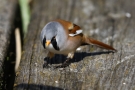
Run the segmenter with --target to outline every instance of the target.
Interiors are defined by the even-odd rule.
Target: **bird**
[[[63,65],[67,63],[68,61],[74,57],[74,54],[77,48],[84,45],[95,45],[97,46],[108,50],[117,51],[117,50],[113,48],[113,47],[102,42],[89,37],[83,33],[83,31],[80,26],[77,25],[69,21],[64,20],[60,19],[55,19],[57,20],[53,20],[47,23],[43,28],[40,34],[40,39],[42,44],[44,48],[48,50],[49,52],[47,56],[48,59],[51,59],[56,54],[60,54],[65,55],[67,56],[67,60],[63,63]],[[48,64],[46,63],[43,65],[45,66]]]

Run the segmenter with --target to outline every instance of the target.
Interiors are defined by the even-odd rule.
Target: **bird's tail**
[[[105,49],[109,50],[118,51],[111,46],[97,40],[90,38],[86,37],[85,36],[83,41],[85,41],[82,43],[87,44],[89,44],[98,46]]]

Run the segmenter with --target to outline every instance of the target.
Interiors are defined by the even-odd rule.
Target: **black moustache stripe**
[[[60,50],[58,46],[55,38],[54,37],[51,41],[52,45],[53,45],[54,49],[59,51]]]
[[[46,48],[45,46],[46,38],[44,38],[43,41],[43,47]]]

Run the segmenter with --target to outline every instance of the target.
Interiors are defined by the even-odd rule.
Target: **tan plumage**
[[[85,44],[90,44],[98,46],[105,49],[110,50],[116,51],[117,50],[113,48],[113,47],[99,41],[91,38],[84,35],[83,34],[82,32],[81,34],[77,35],[79,36],[72,37],[68,37],[72,40],[73,38],[77,38],[77,39],[81,38],[82,40],[80,43],[82,44],[80,45]],[[61,23],[64,27],[66,32],[67,32],[67,34],[73,33],[73,35],[76,31],[82,29],[77,25],[72,23],[64,20],[58,19],[59,20],[55,20]],[[72,28],[71,29],[71,27],[72,27]]]
[[[45,38],[50,37],[48,34],[50,34],[52,32],[56,32],[54,31],[53,30],[49,32],[49,33],[45,35],[44,31],[45,32],[46,31],[47,33],[48,29],[47,30],[46,28],[48,28],[48,27],[52,29],[57,30],[56,34],[57,32],[56,37],[55,35],[53,36],[52,34],[52,37],[55,37],[54,39],[56,39],[55,42],[56,40],[56,44],[58,44],[57,46],[59,46],[59,49],[59,50],[52,49],[52,46],[47,46],[50,44],[51,40],[46,40],[46,42],[42,44],[44,45],[45,43],[45,45],[49,51],[48,57],[52,58],[56,52],[56,54],[61,54],[68,55],[67,59],[68,58],[73,58],[75,50],[80,46],[83,45],[89,45],[89,44],[98,46],[105,49],[110,50],[116,51],[117,50],[113,48],[113,47],[101,42],[97,40],[95,40],[91,38],[84,35],[80,27],[79,26],[68,21],[62,20],[60,19],[52,21],[52,23],[55,23],[51,25],[53,26],[51,27],[46,25],[45,28],[46,26],[45,30],[44,28],[41,33],[41,43],[44,37],[47,37]],[[62,26],[64,28],[62,29],[58,30],[60,29],[58,28]],[[59,41],[59,39],[66,39],[63,41]],[[61,45],[61,42],[63,46],[60,46],[59,45],[59,42]],[[59,32],[61,36],[57,35]],[[59,25],[54,24],[57,23],[59,24]],[[56,26],[55,28],[51,28],[55,26]],[[63,33],[63,29],[65,31]],[[62,30],[61,32],[60,30]],[[62,34],[64,35],[61,35]],[[53,43],[52,44],[53,46]]]

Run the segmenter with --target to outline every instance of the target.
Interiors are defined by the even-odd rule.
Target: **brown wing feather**
[[[73,23],[71,23],[71,22],[60,19],[56,19],[58,20],[54,20],[60,23],[64,26],[65,30],[68,30],[73,29]]]
[[[54,21],[57,21],[63,25],[66,31],[67,29],[69,34],[74,33],[72,34],[76,33],[77,30],[81,29],[78,25],[71,23],[71,22],[60,19],[58,19]]]
[[[73,29],[69,30],[71,34],[72,33],[76,33],[77,30],[81,29],[78,25],[74,24],[73,25]]]

